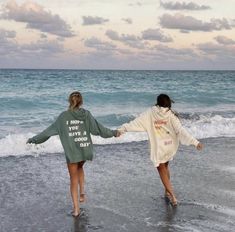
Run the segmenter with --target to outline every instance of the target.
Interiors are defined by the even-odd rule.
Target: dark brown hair
[[[175,116],[179,117],[178,113],[174,111],[171,108],[173,102],[174,104],[174,102],[168,95],[164,94],[160,94],[159,96],[158,94],[156,106],[165,107],[165,108],[169,108]]]
[[[68,98],[69,104],[69,109],[73,111],[74,110],[79,109],[79,108],[83,103],[83,99],[81,93],[77,91],[74,91],[76,92],[72,92],[69,96],[69,100]]]

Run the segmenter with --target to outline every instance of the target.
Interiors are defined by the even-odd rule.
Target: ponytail
[[[156,106],[167,108],[177,117],[179,117],[179,114],[171,109],[172,103],[174,103],[174,102],[168,95],[164,94],[160,94],[157,98],[157,101]]]
[[[79,108],[83,103],[83,99],[81,93],[77,91],[74,92],[72,92],[69,96],[69,100],[68,98],[69,104],[69,110],[72,110],[73,111]]]

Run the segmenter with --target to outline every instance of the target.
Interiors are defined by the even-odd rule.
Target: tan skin
[[[83,166],[85,162],[86,161],[80,161],[82,162],[74,163],[68,163],[67,165],[70,177],[70,187],[71,195],[74,207],[73,213],[72,213],[75,217],[79,215],[80,214],[80,210],[79,203],[80,202],[81,203],[85,201],[84,183],[85,183],[84,173]],[[118,131],[116,135],[116,137],[118,137],[122,134]],[[78,200],[78,185],[79,186],[79,202]]]
[[[74,207],[73,214],[73,216],[78,216],[80,213],[79,201],[82,202],[86,201],[85,200],[84,187],[84,173],[83,166],[85,162],[86,161],[80,161],[82,162],[74,163],[68,163],[67,165],[70,177],[70,187],[71,195]],[[78,202],[78,187],[79,185],[80,195],[80,199]]]
[[[170,172],[168,166],[168,161],[167,163],[163,163],[158,166],[157,169],[159,173],[161,180],[165,188],[165,196],[169,198],[173,206],[176,206],[177,204],[177,199],[174,193],[172,185],[170,179]],[[202,150],[203,146],[201,143],[199,143],[196,148],[198,149],[196,150]]]
[[[77,216],[79,216],[80,212],[79,202],[80,202],[81,203],[85,201],[84,185],[85,181],[83,166],[85,162],[86,161],[80,161],[82,162],[74,163],[67,163],[67,165],[70,177],[70,188],[74,209],[72,215],[76,217]],[[69,109],[74,110],[79,109],[82,104],[82,97],[80,93],[79,92],[75,92],[69,95],[69,102],[70,104]],[[115,137],[118,137],[122,134],[118,131]],[[78,193],[78,185],[79,187],[79,195]],[[79,196],[79,201],[78,200],[78,194]],[[31,142],[26,142],[29,143]]]

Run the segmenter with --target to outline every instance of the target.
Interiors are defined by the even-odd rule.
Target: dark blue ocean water
[[[49,125],[58,115],[62,111],[67,109],[68,105],[68,96],[72,91],[77,90],[81,92],[84,98],[84,108],[89,109],[98,120],[106,126],[115,128],[132,119],[140,113],[155,104],[156,96],[161,93],[165,93],[174,99],[175,103],[173,108],[180,113],[182,122],[191,133],[198,138],[218,137],[222,136],[227,137],[235,137],[235,71],[111,71],[63,70],[0,70],[0,156],[15,155],[22,155],[32,151],[33,148],[28,148],[23,145],[27,137],[40,131]],[[104,140],[97,138],[94,139],[95,143],[102,144],[108,143],[137,141],[146,139],[146,136],[142,134],[130,134],[118,140]],[[42,146],[41,151],[50,152],[61,151],[61,147],[57,148],[50,148],[60,143],[57,138],[48,143],[48,145]],[[15,148],[10,148],[12,144],[15,144]]]

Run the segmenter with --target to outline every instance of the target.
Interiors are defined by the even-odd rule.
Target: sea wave
[[[29,133],[25,134],[12,134],[8,135],[0,140],[0,157],[15,156],[19,156],[32,155],[36,156],[42,154],[62,153],[63,149],[60,141],[58,136],[54,136],[52,137],[44,143],[35,145],[36,144],[26,144],[28,138],[29,138],[35,135],[36,134]],[[142,141],[147,140],[147,136],[146,133],[136,134],[138,133],[128,133],[118,138],[114,138],[104,139],[100,137],[96,136],[92,136],[92,140],[94,144],[100,145],[111,144],[125,143],[137,141]]]
[[[219,115],[193,115],[191,116],[184,116],[182,119],[182,123],[190,133],[198,139],[218,137],[235,137],[235,117],[226,117]],[[54,136],[44,143],[37,145],[30,144],[26,144],[27,139],[33,136],[33,133],[17,133],[13,134],[10,134],[0,139],[0,157],[14,156],[35,155],[53,153],[62,153],[63,149],[58,136]],[[114,138],[104,139],[100,137],[96,136],[92,136],[93,143],[99,145],[125,143],[142,141],[147,140],[147,133],[127,133],[119,138]]]

